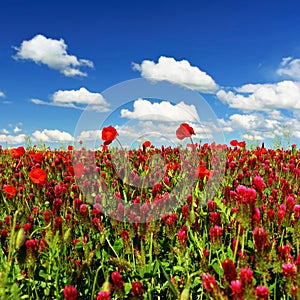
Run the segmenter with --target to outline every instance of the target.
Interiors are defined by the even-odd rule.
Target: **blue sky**
[[[246,3],[239,1],[154,1],[66,1],[2,0],[0,4],[0,144],[10,146],[25,145],[27,136],[34,143],[44,142],[50,145],[65,145],[73,142],[73,137],[98,143],[100,126],[111,124],[117,127],[121,138],[125,136],[124,144],[159,135],[166,144],[173,141],[176,128],[184,119],[185,113],[195,116],[194,120],[186,117],[186,121],[196,128],[196,140],[213,141],[222,130],[226,144],[233,138],[255,144],[264,141],[271,145],[273,141],[279,138],[284,142],[288,135],[293,143],[300,144],[300,24],[299,20],[300,4],[295,1],[250,1]],[[161,99],[148,99],[146,94],[134,99],[110,99],[110,93],[119,89],[116,85],[132,80],[139,86],[141,77],[152,86],[167,82],[176,93],[176,88],[201,96],[205,101]],[[212,125],[205,119],[207,114],[200,111],[207,103],[216,116]],[[87,124],[79,133],[84,118],[98,120],[92,125]]]

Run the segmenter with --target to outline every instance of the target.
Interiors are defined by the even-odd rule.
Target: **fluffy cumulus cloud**
[[[33,140],[37,142],[72,142],[73,140],[73,138],[71,134],[67,132],[55,129],[53,130],[45,129],[41,131],[39,130],[37,130],[32,133]]]
[[[205,93],[213,93],[218,89],[218,85],[215,82],[212,77],[205,72],[194,66],[191,66],[187,60],[176,61],[174,58],[161,56],[156,63],[152,61],[148,60],[144,60],[141,64],[133,63],[133,68],[136,70],[141,72],[142,77],[154,82],[159,81],[167,81],[187,88]]]
[[[219,120],[220,125],[225,133],[235,132],[235,134],[239,134],[240,138],[252,141],[262,141],[268,139],[273,139],[277,136],[283,139],[288,136],[300,139],[300,122],[298,118],[294,117],[288,117],[282,114],[277,110],[272,111],[255,113],[241,114],[236,114],[230,115],[227,120],[223,119]]]
[[[0,92],[0,98],[4,98],[5,96],[5,95],[1,90]]]
[[[281,76],[285,76],[298,80],[300,80],[300,60],[299,58],[287,57],[285,58],[283,58],[276,72],[277,72],[277,74]]]
[[[0,134],[0,144],[6,145],[4,144],[13,145],[21,144],[25,143],[26,139],[26,135],[24,134],[13,135],[5,134]],[[3,130],[6,131],[3,133],[7,133],[7,130]]]
[[[142,120],[153,120],[165,122],[189,122],[199,122],[200,120],[196,109],[194,105],[188,105],[183,102],[177,104],[173,104],[167,101],[157,102],[152,103],[151,101],[139,98],[134,102],[133,107],[133,111],[126,109],[121,109],[121,117],[124,118]]]
[[[239,109],[243,111],[267,111],[275,109],[285,109],[300,110],[300,83],[292,81],[285,80],[277,83],[271,84],[248,84],[236,89],[233,91],[229,91],[221,90],[216,93],[217,98],[221,100],[224,103],[229,105],[229,107]]]
[[[67,47],[68,47],[63,39],[55,40],[57,39],[48,38],[40,34],[34,37],[30,40],[25,40],[21,43],[20,47],[16,47],[17,52],[14,58],[16,59],[31,60],[38,64],[46,64],[49,68],[57,70],[66,76],[70,77],[77,76],[87,76],[87,74],[79,69],[81,67],[93,67],[93,63],[89,60],[85,59],[79,59],[75,56],[67,53]]]
[[[45,101],[38,99],[31,99],[31,103],[32,102],[36,104],[51,105],[58,106],[69,107],[77,109],[83,109],[88,105],[88,109],[103,112],[109,111],[109,104],[100,93],[89,92],[86,88],[83,87],[78,90],[59,90],[54,93],[51,97],[50,102]]]

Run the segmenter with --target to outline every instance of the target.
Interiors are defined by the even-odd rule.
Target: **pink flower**
[[[202,279],[204,288],[206,289],[208,293],[212,293],[213,292],[217,289],[218,289],[218,286],[216,281],[215,278],[208,273],[204,273],[203,275],[202,273]]]
[[[64,298],[67,300],[77,300],[78,298],[78,294],[76,288],[73,286],[65,286],[64,290],[63,291]]]
[[[282,270],[285,277],[293,277],[295,276],[296,268],[295,264],[287,263],[282,265]]]
[[[253,232],[254,240],[254,244],[256,249],[260,251],[262,251],[268,244],[268,235],[264,228],[255,228]]]
[[[230,287],[232,292],[231,296],[238,296],[236,297],[242,296],[243,292],[243,288],[242,283],[240,280],[235,280],[231,281]]]
[[[241,268],[240,271],[240,278],[242,283],[245,284],[252,284],[253,278],[253,271],[251,270],[247,267],[243,268]]]
[[[97,296],[96,299],[97,300],[110,300],[110,292],[108,291],[100,291]]]
[[[265,300],[269,299],[269,292],[268,287],[264,286],[258,286],[255,291],[256,297],[257,300]]]

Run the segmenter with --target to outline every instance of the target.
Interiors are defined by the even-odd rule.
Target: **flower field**
[[[0,299],[104,299],[300,299],[300,188],[300,152],[294,144],[290,149],[267,149],[263,146],[249,150],[244,142],[232,141],[229,147],[225,145],[209,144],[198,145],[192,142],[185,147],[156,147],[146,140],[139,149],[125,150],[109,145],[117,139],[118,132],[111,126],[102,130],[103,147],[88,156],[81,153],[89,153],[83,146],[79,151],[70,146],[66,150],[31,147],[26,148],[0,149]],[[176,131],[177,139],[182,140],[194,136],[193,128],[184,123]],[[126,172],[117,158],[127,156],[131,172]],[[151,173],[151,158],[155,155],[162,158],[156,165],[156,171]]]

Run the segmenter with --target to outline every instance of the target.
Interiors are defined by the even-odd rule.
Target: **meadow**
[[[266,149],[263,144],[253,149],[247,149],[246,142],[234,140],[230,142],[230,146],[214,144],[194,144],[191,138],[194,134],[193,128],[183,122],[176,131],[177,140],[191,139],[185,147],[156,147],[146,140],[139,149],[128,150],[112,146],[118,134],[112,126],[102,129],[102,149],[89,152],[82,144],[80,149],[75,149],[71,146],[64,150],[31,146],[0,150],[0,299],[65,299],[69,300],[84,299],[182,299],[300,299],[300,184],[300,152],[294,144],[288,149]],[[119,161],[126,156],[128,160],[129,172]],[[151,172],[154,156],[161,157],[155,164],[155,172]]]

